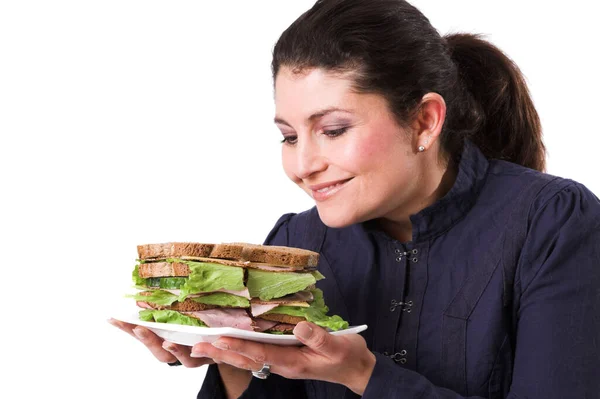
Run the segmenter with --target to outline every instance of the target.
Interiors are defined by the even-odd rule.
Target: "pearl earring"
[[[425,151],[425,147],[423,146],[419,146],[418,149],[419,152],[423,152]]]

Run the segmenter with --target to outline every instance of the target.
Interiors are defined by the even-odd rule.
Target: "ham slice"
[[[256,317],[269,311],[279,306],[280,305],[276,303],[268,304],[258,304],[252,303],[251,306],[251,310],[252,316]]]
[[[255,331],[260,332],[262,332],[273,328],[278,324],[280,324],[278,322],[260,319],[254,319],[254,327]]]
[[[253,322],[244,309],[230,309],[220,308],[194,312],[181,312],[184,314],[202,320],[208,327],[231,327],[249,331],[254,331],[253,326]]]
[[[137,301],[136,304],[138,307],[146,309],[154,309],[146,302]]]

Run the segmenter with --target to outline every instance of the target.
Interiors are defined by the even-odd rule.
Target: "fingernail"
[[[205,356],[205,354],[198,352],[191,352],[190,356],[196,358],[206,357]]]
[[[139,338],[137,339],[143,340],[147,338],[147,334],[146,331],[138,327],[137,327],[133,329],[134,334]]]
[[[228,350],[229,349],[229,345],[226,344],[226,343],[218,341],[216,341],[212,343],[213,346],[220,349],[224,350]]]
[[[301,323],[297,325],[296,326],[293,331],[294,335],[305,340],[309,339],[312,335],[313,331],[309,324],[305,323]]]

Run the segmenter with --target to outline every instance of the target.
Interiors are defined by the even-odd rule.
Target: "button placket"
[[[418,259],[417,254],[420,252],[416,249],[413,249],[409,251],[401,251],[403,250],[397,248],[394,252],[397,256],[396,257],[396,262],[401,262],[403,256],[407,257],[408,259],[414,263],[418,263]]]
[[[395,311],[397,307],[401,306],[401,310],[404,312],[410,313],[411,311],[411,307],[413,306],[413,302],[411,301],[403,302],[399,302],[394,299],[392,299],[390,305],[390,311],[393,312]]]
[[[382,355],[389,357],[397,363],[404,364],[408,361],[407,360],[406,355],[408,354],[406,350],[402,349],[402,350],[393,354],[389,354],[387,351],[382,353],[384,354]]]

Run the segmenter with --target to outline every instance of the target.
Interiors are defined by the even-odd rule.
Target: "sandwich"
[[[135,286],[140,291],[131,296],[142,310],[138,313],[141,320],[148,321],[206,327],[231,327],[245,330],[278,334],[290,334],[296,324],[302,321],[309,321],[332,331],[348,328],[348,323],[338,316],[327,316],[328,309],[324,303],[322,291],[314,285],[325,276],[317,271],[319,253],[290,247],[257,245],[244,243],[210,244],[173,242],[162,244],[138,245],[138,261],[132,275]]]

